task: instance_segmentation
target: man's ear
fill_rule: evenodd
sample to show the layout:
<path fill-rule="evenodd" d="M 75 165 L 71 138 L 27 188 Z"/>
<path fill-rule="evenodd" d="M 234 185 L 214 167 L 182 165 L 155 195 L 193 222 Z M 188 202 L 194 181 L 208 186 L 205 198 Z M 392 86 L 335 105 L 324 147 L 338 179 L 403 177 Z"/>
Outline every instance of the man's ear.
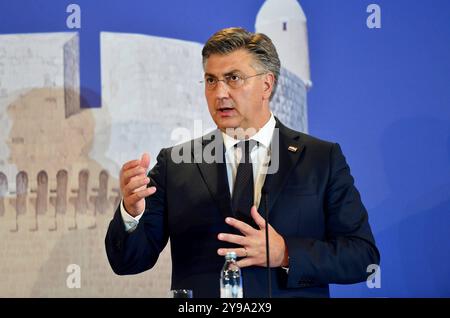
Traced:
<path fill-rule="evenodd" d="M 263 95 L 264 99 L 270 99 L 270 97 L 274 88 L 275 78 L 274 74 L 272 73 L 267 73 L 266 75 L 265 73 L 263 84 Z"/>

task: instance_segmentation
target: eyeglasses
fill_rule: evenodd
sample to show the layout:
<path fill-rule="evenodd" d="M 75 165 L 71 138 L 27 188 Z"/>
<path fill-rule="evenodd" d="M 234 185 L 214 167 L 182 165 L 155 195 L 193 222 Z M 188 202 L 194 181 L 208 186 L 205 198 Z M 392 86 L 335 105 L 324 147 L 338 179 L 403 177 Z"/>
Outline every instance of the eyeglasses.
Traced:
<path fill-rule="evenodd" d="M 247 79 L 258 76 L 266 74 L 267 73 L 259 73 L 254 75 L 249 76 L 245 76 L 238 74 L 234 74 L 226 75 L 225 74 L 224 79 L 219 79 L 215 77 L 211 76 L 207 76 L 206 75 L 205 80 L 200 81 L 200 83 L 204 83 L 206 88 L 206 89 L 211 90 L 215 89 L 220 81 L 224 82 L 227 86 L 233 89 L 236 89 L 242 87 Z"/>

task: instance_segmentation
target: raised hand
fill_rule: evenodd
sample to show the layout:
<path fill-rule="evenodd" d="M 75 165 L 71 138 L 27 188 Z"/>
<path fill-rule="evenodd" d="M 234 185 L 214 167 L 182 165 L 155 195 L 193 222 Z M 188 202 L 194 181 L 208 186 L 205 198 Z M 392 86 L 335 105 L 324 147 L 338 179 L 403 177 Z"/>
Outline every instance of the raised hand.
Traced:
<path fill-rule="evenodd" d="M 231 217 L 226 218 L 226 223 L 239 230 L 244 235 L 238 235 L 226 233 L 220 233 L 217 239 L 243 246 L 239 248 L 220 248 L 217 252 L 220 256 L 225 256 L 227 252 L 232 251 L 236 252 L 237 256 L 243 258 L 237 262 L 240 267 L 255 266 L 266 266 L 266 261 L 265 228 L 266 224 L 264 218 L 260 215 L 255 206 L 251 207 L 251 216 L 260 229 L 256 229 L 249 225 L 243 222 Z M 288 266 L 288 253 L 286 244 L 283 237 L 269 224 L 269 239 L 270 267 Z"/>
<path fill-rule="evenodd" d="M 126 163 L 122 166 L 120 173 L 120 188 L 123 200 L 125 210 L 133 217 L 142 213 L 145 209 L 145 198 L 155 193 L 156 191 L 156 187 L 146 187 L 151 180 L 147 176 L 147 172 L 150 162 L 150 158 L 148 154 L 144 153 L 140 160 L 133 160 Z"/>

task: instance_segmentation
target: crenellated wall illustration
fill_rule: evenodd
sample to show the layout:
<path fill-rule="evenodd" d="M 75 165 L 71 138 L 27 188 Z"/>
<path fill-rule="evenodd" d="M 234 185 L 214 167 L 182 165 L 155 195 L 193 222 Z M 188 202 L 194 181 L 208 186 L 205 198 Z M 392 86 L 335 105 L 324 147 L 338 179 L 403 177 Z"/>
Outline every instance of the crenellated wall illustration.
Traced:
<path fill-rule="evenodd" d="M 35 185 L 29 183 L 30 178 L 26 171 L 19 171 L 15 179 L 16 186 L 15 191 L 8 191 L 8 177 L 0 171 L 0 217 L 6 218 L 3 224 L 8 223 L 11 232 L 17 232 L 21 230 L 35 231 L 40 230 L 56 231 L 65 225 L 70 231 L 86 226 L 90 229 L 96 229 L 96 218 L 100 215 L 108 214 L 110 216 L 120 201 L 120 192 L 117 185 L 109 186 L 111 177 L 106 170 L 101 170 L 98 175 L 93 176 L 88 169 L 81 170 L 75 180 L 70 182 L 67 170 L 63 169 L 57 171 L 55 178 L 56 183 L 50 183 L 47 171 L 40 170 L 35 178 Z M 18 225 L 28 223 L 28 229 Z M 70 186 L 78 184 L 75 188 Z M 90 179 L 96 177 L 94 181 Z"/>
<path fill-rule="evenodd" d="M 175 128 L 185 128 L 189 133 L 186 138 L 198 137 L 214 128 L 204 97 L 204 89 L 199 83 L 203 76 L 201 60 L 201 43 L 140 34 L 100 32 L 102 103 L 99 108 L 82 108 L 83 98 L 80 94 L 80 34 L 76 32 L 47 33 L 0 34 L 0 260 L 0 297 L 167 297 L 170 286 L 171 263 L 169 245 L 162 253 L 154 269 L 141 274 L 123 277 L 113 273 L 106 258 L 104 239 L 108 224 L 120 201 L 118 178 L 120 167 L 124 162 L 140 157 L 143 151 L 150 153 L 152 167 L 160 149 L 180 142 L 172 137 Z M 307 132 L 307 91 L 310 86 L 308 56 L 301 56 L 302 64 L 300 69 L 291 61 L 282 67 L 278 90 L 272 101 L 273 112 L 286 124 L 295 129 Z M 283 23 L 296 28 L 304 28 L 306 22 L 294 20 L 272 21 L 266 10 L 258 19 L 258 25 L 266 28 L 265 19 L 270 19 L 269 27 L 276 28 L 275 36 L 297 41 L 293 32 L 283 34 Z M 81 268 L 81 288 L 71 288 L 67 283 L 71 263 Z M 201 122 L 202 129 L 196 131 L 194 122 Z"/>

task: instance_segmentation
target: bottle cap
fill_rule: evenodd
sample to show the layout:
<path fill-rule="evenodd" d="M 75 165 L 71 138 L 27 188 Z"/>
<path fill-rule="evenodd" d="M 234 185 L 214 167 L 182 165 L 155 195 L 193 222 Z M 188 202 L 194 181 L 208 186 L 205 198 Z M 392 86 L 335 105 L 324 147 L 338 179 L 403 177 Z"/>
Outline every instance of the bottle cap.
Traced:
<path fill-rule="evenodd" d="M 237 257 L 236 252 L 232 251 L 233 252 L 227 252 L 226 257 L 225 255 L 226 260 L 232 259 L 236 259 Z"/>

